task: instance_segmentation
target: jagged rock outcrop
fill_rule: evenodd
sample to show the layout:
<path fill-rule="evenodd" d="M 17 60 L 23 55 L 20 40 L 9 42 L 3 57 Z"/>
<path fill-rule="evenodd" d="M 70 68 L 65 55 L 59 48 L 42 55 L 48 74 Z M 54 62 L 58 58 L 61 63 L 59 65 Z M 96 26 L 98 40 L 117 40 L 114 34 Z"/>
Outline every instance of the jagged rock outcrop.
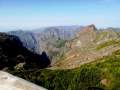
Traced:
<path fill-rule="evenodd" d="M 75 46 L 80 47 L 84 47 L 89 44 L 89 45 L 94 43 L 91 42 L 93 42 L 96 36 L 97 27 L 96 29 L 95 25 L 90 25 L 85 27 L 81 30 L 79 30 L 81 31 L 77 33 L 75 38 L 73 42 L 77 43 L 75 44 L 73 43 L 72 47 L 77 47 Z"/>

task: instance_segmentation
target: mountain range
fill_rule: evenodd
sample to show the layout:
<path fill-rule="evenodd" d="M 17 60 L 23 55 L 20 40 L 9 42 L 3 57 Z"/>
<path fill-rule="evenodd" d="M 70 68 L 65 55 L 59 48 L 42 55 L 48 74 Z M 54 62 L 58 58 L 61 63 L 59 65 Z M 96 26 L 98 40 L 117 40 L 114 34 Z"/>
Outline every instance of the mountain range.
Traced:
<path fill-rule="evenodd" d="M 120 88 L 120 82 L 118 81 L 120 78 L 120 30 L 119 28 L 115 28 L 109 27 L 111 28 L 98 29 L 95 25 L 91 24 L 92 25 L 84 26 L 65 26 L 51 27 L 39 29 L 37 29 L 33 31 L 14 31 L 8 32 L 5 36 L 1 35 L 1 44 L 3 53 L 1 55 L 5 56 L 9 59 L 5 60 L 7 61 L 11 60 L 11 56 L 13 60 L 15 60 L 16 65 L 9 66 L 5 65 L 5 66 L 1 68 L 14 75 L 16 75 L 27 80 L 44 87 L 50 90 L 119 90 Z M 22 61 L 24 61 L 25 65 L 18 69 L 14 68 L 16 67 L 23 62 L 18 63 L 19 60 L 14 59 L 15 58 L 19 57 L 15 55 L 14 47 L 16 51 L 17 49 L 22 57 L 26 58 Z M 11 43 L 7 41 L 3 42 L 3 38 L 7 37 L 12 42 L 15 40 L 10 38 L 12 37 L 16 37 L 18 41 L 22 43 L 19 45 L 23 48 L 19 47 L 15 47 L 19 43 L 15 41 L 15 43 Z M 7 53 L 6 49 L 3 49 L 3 46 L 7 48 L 8 52 L 7 56 L 6 54 Z M 13 54 L 12 57 L 10 52 L 10 50 L 11 52 L 13 48 Z M 12 63 L 10 62 L 12 61 L 8 62 L 6 63 Z M 3 64 L 0 65 L 4 65 L 4 62 Z M 24 54 L 22 53 L 25 52 Z"/>
<path fill-rule="evenodd" d="M 66 61 L 69 59 L 71 61 L 70 59 L 79 59 L 81 58 L 86 60 L 89 59 L 91 60 L 91 57 L 94 58 L 94 59 L 99 57 L 97 53 L 101 53 L 103 52 L 105 53 L 102 55 L 100 55 L 101 57 L 105 55 L 104 54 L 109 53 L 111 51 L 105 52 L 103 48 L 103 50 L 95 50 L 95 47 L 100 46 L 98 45 L 103 43 L 104 44 L 107 40 L 107 42 L 111 42 L 119 38 L 119 33 L 120 29 L 118 28 L 112 28 L 112 27 L 104 29 L 98 29 L 94 26 L 96 25 L 89 25 L 87 26 L 64 26 L 50 27 L 39 29 L 38 29 L 31 31 L 23 31 L 21 30 L 8 32 L 8 34 L 17 36 L 18 37 L 19 37 L 22 42 L 24 46 L 33 52 L 40 54 L 44 51 L 47 53 L 53 63 L 55 63 L 57 59 L 58 60 L 62 58 L 64 58 L 63 63 L 62 62 L 62 60 L 54 65 L 55 66 L 59 65 L 59 63 L 65 64 L 64 60 L 65 61 Z M 78 67 L 80 62 L 82 61 L 80 59 L 79 62 L 76 62 L 78 65 L 74 64 L 73 64 L 74 66 L 70 65 L 69 64 L 68 68 L 70 68 L 69 66 L 74 67 Z M 72 53 L 74 53 L 75 54 L 73 56 Z M 66 64 L 65 67 L 67 67 L 68 66 Z M 76 52 L 77 55 L 75 55 Z M 79 54 L 81 55 L 78 55 Z M 88 56 L 90 57 L 87 57 Z M 97 57 L 94 57 L 95 56 Z M 66 57 L 68 58 L 65 58 Z"/>
<path fill-rule="evenodd" d="M 84 27 L 80 26 L 59 26 L 57 27 L 50 27 L 42 29 L 38 29 L 31 31 L 24 31 L 20 30 L 16 31 L 12 31 L 8 32 L 8 34 L 13 35 L 14 35 L 20 38 L 20 39 L 23 43 L 24 46 L 33 52 L 40 54 L 42 54 L 40 53 L 44 51 L 51 57 L 49 58 L 53 59 L 53 55 L 51 55 L 56 53 L 56 55 L 60 53 L 60 50 L 64 45 L 66 41 L 71 39 L 74 38 L 76 32 L 77 32 Z"/>

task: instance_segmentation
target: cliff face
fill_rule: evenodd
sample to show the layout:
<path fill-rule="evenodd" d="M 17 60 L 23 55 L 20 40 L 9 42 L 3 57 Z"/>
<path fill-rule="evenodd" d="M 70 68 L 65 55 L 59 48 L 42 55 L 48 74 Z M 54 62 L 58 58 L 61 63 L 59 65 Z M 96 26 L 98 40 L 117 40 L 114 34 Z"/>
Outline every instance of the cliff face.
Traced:
<path fill-rule="evenodd" d="M 53 38 L 60 39 L 69 40 L 73 38 L 74 38 L 75 33 L 81 29 L 82 28 L 84 27 L 78 26 L 57 26 L 55 27 L 48 27 L 41 30 L 37 30 L 32 32 L 41 36 L 40 37 L 40 38 L 45 39 Z"/>
<path fill-rule="evenodd" d="M 47 67 L 50 63 L 50 61 L 45 52 L 44 52 L 40 55 L 34 53 L 30 51 L 26 48 L 25 48 L 21 42 L 18 37 L 10 35 L 8 35 L 4 33 L 0 33 L 0 69 L 10 68 L 11 69 L 16 69 L 14 68 L 18 66 L 19 67 L 21 63 L 21 67 L 24 68 L 43 68 Z"/>
<path fill-rule="evenodd" d="M 44 51 L 49 55 L 50 59 L 52 59 L 54 61 L 55 58 L 58 54 L 59 56 L 59 53 L 63 51 L 63 47 L 65 46 L 65 42 L 68 40 L 70 40 L 74 38 L 76 32 L 77 32 L 83 27 L 79 26 L 60 26 L 56 27 L 50 27 L 42 29 L 35 30 L 31 31 L 27 32 L 29 31 L 12 31 L 7 34 L 18 36 L 19 38 L 22 42 L 24 46 L 33 52 L 40 54 Z"/>
<path fill-rule="evenodd" d="M 37 42 L 35 37 L 33 33 L 31 32 L 19 30 L 18 31 L 14 31 L 8 32 L 8 34 L 18 36 L 16 37 L 20 37 L 19 38 L 23 44 L 23 46 L 27 48 L 28 49 L 33 52 L 37 52 Z"/>
<path fill-rule="evenodd" d="M 59 40 L 66 41 L 64 40 L 69 40 L 73 38 L 74 38 L 76 32 L 77 32 L 83 27 L 79 26 L 60 26 L 56 27 L 51 27 L 40 29 L 35 30 L 31 31 L 24 31 L 20 30 L 16 31 L 12 31 L 8 32 L 8 34 L 17 36 L 22 42 L 24 47 L 28 48 L 30 50 L 39 54 L 43 51 L 47 51 L 45 52 L 49 51 L 46 49 L 49 49 L 51 47 L 55 47 L 55 49 L 56 49 L 55 45 L 53 44 L 56 44 Z M 49 41 L 53 42 L 54 43 L 49 43 Z M 50 47 L 49 46 L 50 44 Z"/>
<path fill-rule="evenodd" d="M 72 43 L 72 47 L 77 47 L 75 46 L 82 47 L 88 46 L 88 44 L 92 44 L 96 36 L 97 29 L 96 28 L 94 25 L 89 25 L 85 27 L 76 34 L 74 39 Z M 75 43 L 74 44 L 74 42 L 75 42 Z"/>

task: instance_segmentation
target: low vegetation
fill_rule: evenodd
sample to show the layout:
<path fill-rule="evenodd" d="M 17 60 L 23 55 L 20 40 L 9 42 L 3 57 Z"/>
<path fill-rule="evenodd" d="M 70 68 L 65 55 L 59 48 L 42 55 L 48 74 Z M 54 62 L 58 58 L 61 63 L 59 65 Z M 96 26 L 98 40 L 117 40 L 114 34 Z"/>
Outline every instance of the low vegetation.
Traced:
<path fill-rule="evenodd" d="M 115 52 L 110 56 L 107 56 L 88 64 L 83 65 L 79 68 L 67 70 L 51 70 L 47 69 L 39 70 L 32 70 L 28 71 L 23 69 L 24 70 L 14 71 L 8 71 L 11 73 L 26 79 L 33 82 L 37 84 L 45 87 L 49 89 L 50 90 L 120 90 L 120 80 L 119 82 L 120 76 L 120 52 L 119 50 Z"/>
<path fill-rule="evenodd" d="M 97 32 L 98 34 L 96 37 L 96 41 L 103 39 L 107 36 L 108 33 L 103 31 L 99 32 Z"/>
<path fill-rule="evenodd" d="M 100 44 L 96 47 L 96 50 L 99 50 L 108 46 L 113 45 L 119 45 L 120 43 L 120 41 L 118 40 L 109 40 Z"/>
<path fill-rule="evenodd" d="M 92 41 L 93 40 L 95 40 L 95 38 L 92 38 L 91 42 L 89 43 L 89 37 L 92 37 L 87 35 L 89 35 L 89 31 L 95 31 L 94 28 L 95 27 L 91 28 L 91 25 L 84 30 L 88 30 L 85 35 L 77 37 L 77 39 L 76 41 L 73 40 L 71 45 L 75 45 L 77 40 L 81 40 L 81 41 L 85 39 L 83 38 L 88 38 L 85 43 L 86 44 L 87 44 L 85 48 L 85 52 L 79 50 L 79 48 L 75 47 L 71 47 L 70 54 L 67 51 L 68 49 L 69 48 L 65 47 L 65 43 L 66 41 L 59 39 L 50 39 L 47 44 L 49 46 L 46 46 L 49 54 L 48 54 L 51 59 L 54 60 L 58 61 L 59 65 L 57 66 L 61 69 L 58 69 L 54 68 L 54 64 L 52 68 L 52 63 L 50 66 L 51 68 L 42 69 L 38 68 L 39 64 L 37 67 L 33 68 L 34 65 L 35 67 L 37 63 L 33 63 L 33 62 L 26 64 L 28 65 L 26 69 L 24 65 L 23 66 L 22 68 L 16 69 L 17 68 L 22 65 L 21 64 L 21 63 L 14 66 L 17 67 L 12 69 L 12 70 L 8 68 L 6 71 L 13 74 L 23 78 L 27 80 L 37 84 L 46 88 L 49 90 L 120 90 L 120 52 L 119 48 L 118 48 L 114 50 L 116 52 L 111 51 L 107 51 L 111 53 L 106 55 L 109 55 L 107 56 L 101 55 L 97 50 L 101 50 L 105 51 L 107 46 L 109 50 L 109 45 L 111 48 L 112 49 L 116 47 L 119 47 L 120 43 L 120 41 L 116 33 L 112 32 L 106 33 L 108 32 L 101 32 L 100 35 L 98 34 L 96 41 Z M 87 57 L 88 55 L 88 59 L 90 55 L 94 56 L 91 53 L 91 52 L 96 53 L 98 59 L 95 58 L 95 60 L 92 58 L 89 59 L 94 60 L 87 64 L 80 65 L 73 69 L 66 69 L 67 67 L 64 69 L 60 68 L 63 67 L 65 66 L 71 67 L 73 63 L 74 65 L 75 66 L 81 63 L 76 61 L 84 61 L 84 57 Z M 69 57 L 67 62 L 66 57 L 67 56 L 68 57 L 73 55 L 72 59 L 69 59 Z M 93 51 L 93 48 L 89 47 L 89 45 L 94 47 L 95 47 L 96 51 Z M 20 53 L 19 57 L 20 59 L 23 58 Z M 35 60 L 36 55 L 31 59 Z M 45 52 L 42 56 L 46 56 Z M 62 63 L 60 62 L 61 59 L 64 62 Z M 47 60 L 44 58 L 40 60 Z M 28 57 L 27 61 L 30 62 Z M 86 61 L 89 60 L 85 58 Z M 83 49 L 84 51 L 84 48 L 80 49 L 81 50 Z M 91 44 L 92 42 L 93 44 L 93 46 Z M 59 66 L 62 64 L 63 66 Z M 101 56 L 102 58 L 98 57 Z M 28 66 L 31 65 L 32 67 Z M 98 41 L 99 43 L 99 44 L 97 43 Z M 67 53 L 69 54 L 67 55 L 66 55 Z M 67 63 L 71 62 L 70 63 L 70 64 Z M 95 33 L 90 33 L 93 34 Z M 83 44 L 84 46 L 84 43 L 82 43 Z M 32 55 L 27 55 L 30 56 Z M 81 55 L 82 57 L 79 56 Z"/>

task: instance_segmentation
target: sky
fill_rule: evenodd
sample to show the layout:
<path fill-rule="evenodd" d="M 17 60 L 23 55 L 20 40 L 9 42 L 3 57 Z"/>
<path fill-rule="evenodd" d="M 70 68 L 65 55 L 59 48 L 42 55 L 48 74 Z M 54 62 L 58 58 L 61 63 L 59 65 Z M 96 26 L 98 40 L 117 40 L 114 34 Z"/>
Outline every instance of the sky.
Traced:
<path fill-rule="evenodd" d="M 120 27 L 120 0 L 0 0 L 0 31 L 5 30 L 24 29 L 29 30 L 38 28 L 42 27 L 55 26 L 60 26 L 79 25 L 84 25 L 95 24 L 97 28 L 112 27 Z"/>

